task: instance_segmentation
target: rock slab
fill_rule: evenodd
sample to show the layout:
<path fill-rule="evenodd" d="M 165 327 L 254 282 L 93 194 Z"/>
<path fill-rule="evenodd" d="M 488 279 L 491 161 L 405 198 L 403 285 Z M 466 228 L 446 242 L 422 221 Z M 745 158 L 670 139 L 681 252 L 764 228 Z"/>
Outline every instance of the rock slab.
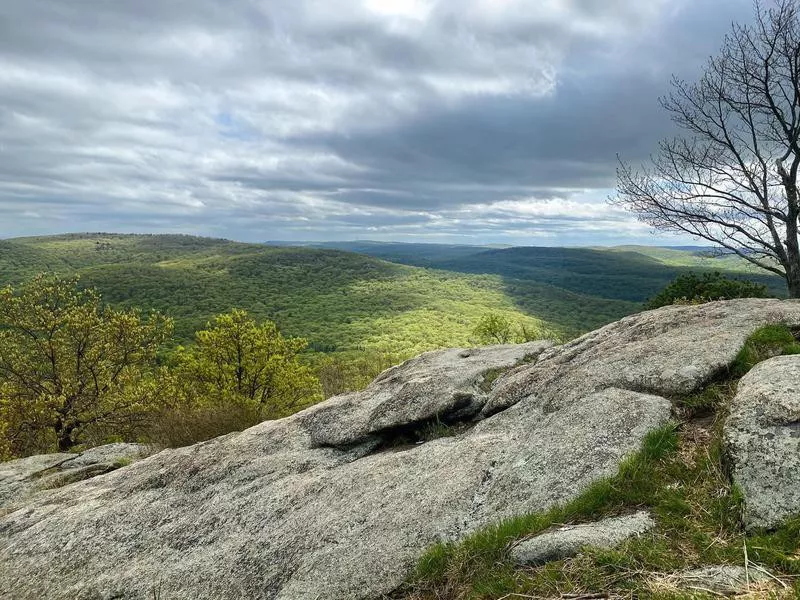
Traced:
<path fill-rule="evenodd" d="M 523 362 L 532 362 L 554 343 L 547 341 L 537 341 L 518 345 L 499 345 L 466 349 L 450 349 L 425 353 L 402 364 L 388 369 L 378 376 L 365 390 L 340 396 L 304 413 L 302 421 L 316 446 L 343 446 L 366 441 L 377 433 L 436 419 L 445 421 L 468 418 L 480 411 L 488 399 L 489 388 L 483 385 L 486 375 L 496 371 L 507 370 Z"/>
<path fill-rule="evenodd" d="M 585 547 L 613 548 L 629 538 L 639 536 L 655 527 L 655 522 L 645 510 L 630 515 L 605 519 L 597 522 L 563 527 L 537 535 L 522 542 L 513 548 L 511 556 L 516 564 L 534 566 L 575 556 Z"/>
<path fill-rule="evenodd" d="M 733 480 L 744 494 L 744 521 L 748 529 L 777 527 L 787 518 L 800 515 L 800 355 L 775 357 L 758 364 L 740 381 L 724 427 L 724 442 Z"/>
<path fill-rule="evenodd" d="M 151 453 L 148 447 L 139 444 L 123 443 L 115 443 L 89 449 L 81 453 L 59 453 L 34 456 L 0 463 L 0 508 L 17 504 L 39 491 L 58 487 L 105 473 L 140 459 Z"/>

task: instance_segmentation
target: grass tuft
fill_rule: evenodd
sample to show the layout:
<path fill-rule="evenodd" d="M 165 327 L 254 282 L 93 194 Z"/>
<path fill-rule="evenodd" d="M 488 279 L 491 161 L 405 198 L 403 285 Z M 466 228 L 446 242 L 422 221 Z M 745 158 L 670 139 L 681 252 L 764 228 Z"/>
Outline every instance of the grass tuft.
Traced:
<path fill-rule="evenodd" d="M 759 329 L 750 336 L 738 354 L 730 368 L 730 375 L 734 378 L 740 378 L 759 362 L 778 355 L 800 354 L 800 346 L 793 332 L 784 325 L 777 324 L 765 326 Z"/>
<path fill-rule="evenodd" d="M 500 521 L 469 536 L 457 544 L 438 544 L 429 549 L 419 561 L 410 590 L 420 597 L 442 598 L 459 597 L 491 598 L 503 593 L 509 593 L 519 582 L 508 557 L 511 542 L 541 532 L 560 523 L 585 521 L 606 513 L 618 512 L 630 504 L 637 504 L 652 494 L 658 482 L 655 477 L 656 465 L 676 450 L 679 442 L 675 424 L 647 433 L 641 451 L 625 460 L 617 476 L 596 481 L 570 502 L 541 513 L 533 513 Z M 467 595 L 460 595 L 465 590 L 469 590 Z"/>

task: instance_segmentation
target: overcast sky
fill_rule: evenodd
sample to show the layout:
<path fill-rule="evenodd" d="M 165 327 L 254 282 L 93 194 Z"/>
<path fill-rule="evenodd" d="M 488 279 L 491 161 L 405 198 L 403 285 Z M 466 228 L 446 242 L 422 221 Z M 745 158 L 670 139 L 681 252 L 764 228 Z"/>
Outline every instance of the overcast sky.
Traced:
<path fill-rule="evenodd" d="M 75 231 L 180 232 L 252 241 L 362 239 L 556 245 L 688 242 L 678 238 L 656 238 L 630 215 L 605 203 L 614 186 L 616 154 L 638 163 L 672 130 L 658 103 L 673 73 L 693 79 L 734 21 L 747 21 L 752 12 L 751 0 L 2 0 L 0 14 L 0 237 Z"/>

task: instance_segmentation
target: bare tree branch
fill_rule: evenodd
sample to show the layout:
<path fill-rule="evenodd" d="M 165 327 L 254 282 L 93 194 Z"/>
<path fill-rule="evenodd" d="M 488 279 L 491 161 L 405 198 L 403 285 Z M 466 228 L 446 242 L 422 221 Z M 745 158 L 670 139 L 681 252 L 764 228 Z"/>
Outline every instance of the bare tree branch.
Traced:
<path fill-rule="evenodd" d="M 797 0 L 779 0 L 772 9 L 756 3 L 754 25 L 733 25 L 718 54 L 710 59 L 702 76 L 693 84 L 673 77 L 673 92 L 660 101 L 673 120 L 687 135 L 662 141 L 649 167 L 634 168 L 620 160 L 616 196 L 610 200 L 636 213 L 639 219 L 660 230 L 686 234 L 717 244 L 760 268 L 784 277 L 791 297 L 800 297 L 800 246 L 798 242 L 798 220 L 800 213 L 797 179 L 800 168 L 800 14 Z"/>

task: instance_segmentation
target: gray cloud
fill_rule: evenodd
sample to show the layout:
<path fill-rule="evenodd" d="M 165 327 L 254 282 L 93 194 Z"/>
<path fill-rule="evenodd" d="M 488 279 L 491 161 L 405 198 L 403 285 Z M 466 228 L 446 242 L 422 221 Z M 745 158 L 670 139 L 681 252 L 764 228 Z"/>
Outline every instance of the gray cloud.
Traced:
<path fill-rule="evenodd" d="M 645 228 L 603 201 L 614 182 L 615 154 L 641 160 L 672 127 L 657 107 L 672 72 L 694 77 L 706 56 L 714 52 L 731 21 L 749 18 L 750 0 L 653 1 L 619 0 L 220 0 L 109 2 L 98 0 L 6 0 L 0 23 L 0 236 L 87 230 L 136 231 L 179 231 L 252 240 L 345 238 L 422 239 L 524 243 L 614 243 L 649 238 Z"/>

